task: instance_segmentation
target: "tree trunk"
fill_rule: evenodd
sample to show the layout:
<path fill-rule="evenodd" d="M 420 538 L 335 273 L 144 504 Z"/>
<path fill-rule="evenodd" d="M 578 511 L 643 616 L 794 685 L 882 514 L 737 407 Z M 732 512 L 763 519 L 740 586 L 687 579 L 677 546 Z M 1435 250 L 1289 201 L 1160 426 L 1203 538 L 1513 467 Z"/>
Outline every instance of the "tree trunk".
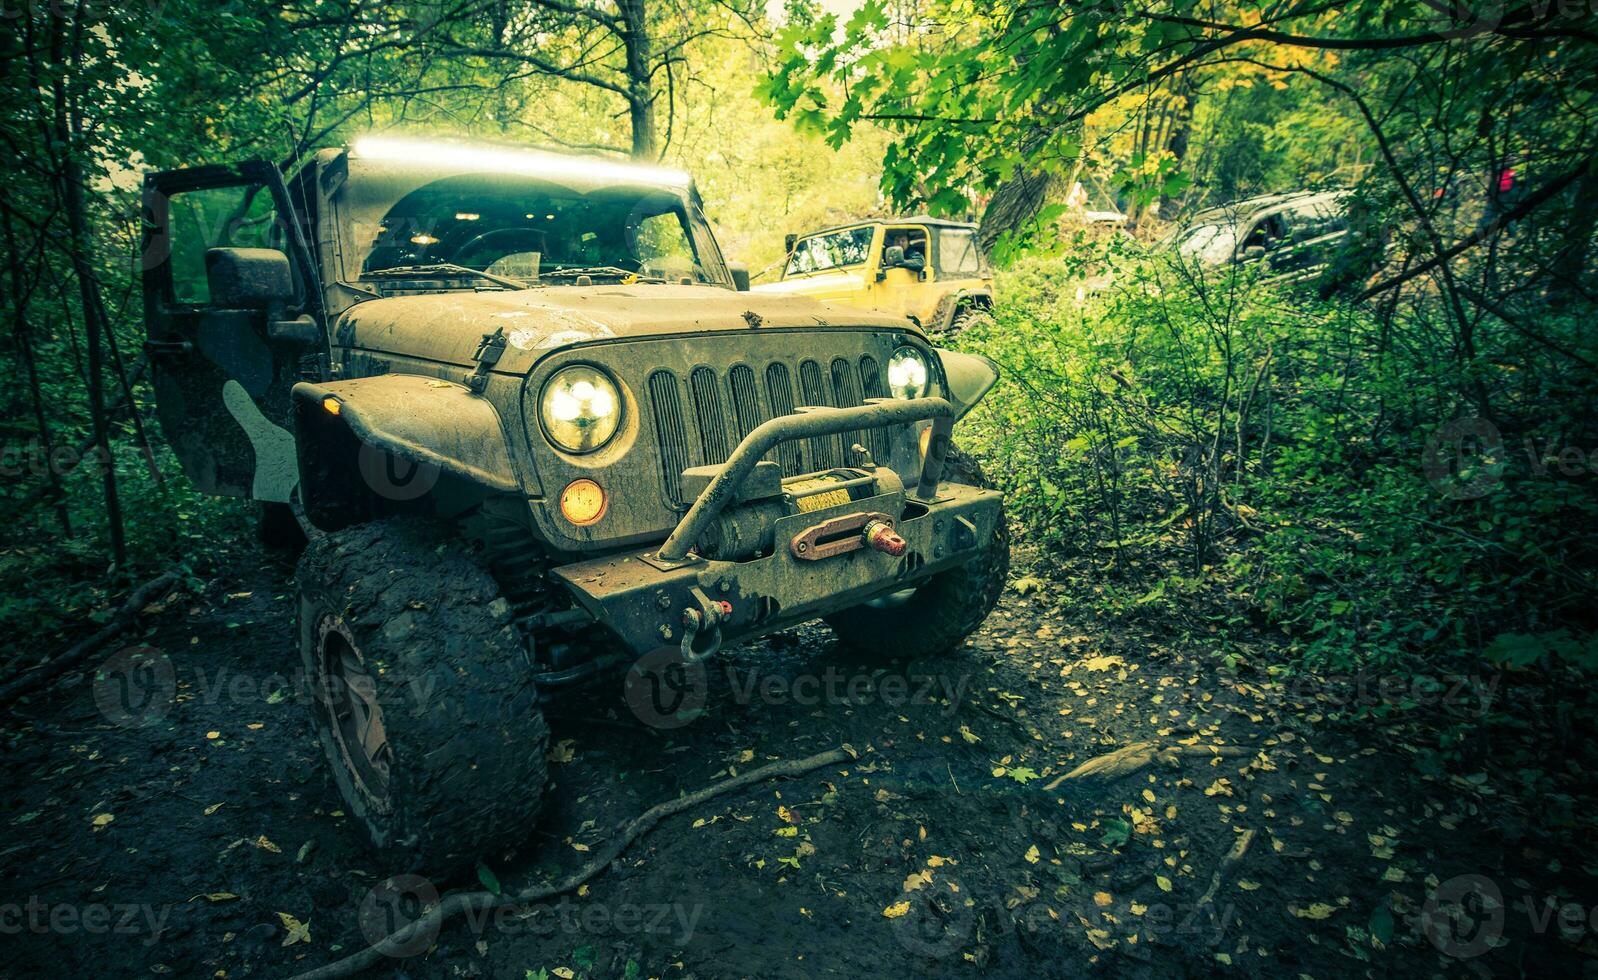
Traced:
<path fill-rule="evenodd" d="M 648 32 L 646 0 L 618 0 L 618 7 L 624 28 L 623 40 L 625 48 L 627 77 L 629 92 L 627 96 L 632 138 L 632 156 L 636 159 L 655 159 L 657 152 L 655 133 L 654 102 L 651 74 L 651 39 Z"/>
<path fill-rule="evenodd" d="M 109 448 L 109 429 L 104 398 L 102 356 L 103 332 L 111 327 L 102 319 L 97 280 L 90 259 L 92 243 L 83 188 L 84 177 L 78 155 L 81 150 L 82 124 L 74 94 L 69 91 L 67 79 L 81 74 L 84 3 L 79 2 L 69 25 L 58 10 L 51 15 L 56 22 L 57 42 L 71 41 L 70 60 L 54 59 L 61 71 L 52 80 L 54 104 L 54 126 L 61 153 L 58 175 L 62 199 L 68 219 L 73 271 L 78 281 L 81 310 L 87 333 L 87 383 L 94 443 L 103 468 L 104 504 L 113 560 L 119 568 L 126 565 L 127 552 L 114 462 Z"/>

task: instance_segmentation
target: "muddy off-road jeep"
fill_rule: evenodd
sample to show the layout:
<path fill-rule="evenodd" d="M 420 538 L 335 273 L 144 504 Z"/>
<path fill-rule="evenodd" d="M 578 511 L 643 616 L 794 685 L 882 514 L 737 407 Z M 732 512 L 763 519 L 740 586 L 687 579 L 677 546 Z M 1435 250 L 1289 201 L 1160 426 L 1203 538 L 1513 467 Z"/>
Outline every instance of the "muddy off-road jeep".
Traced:
<path fill-rule="evenodd" d="M 662 654 L 694 666 L 727 643 L 823 617 L 845 645 L 878 657 L 950 651 L 981 623 L 1001 593 L 1009 552 L 1000 499 L 950 443 L 951 427 L 996 381 L 990 362 L 933 348 L 907 320 L 745 291 L 718 249 L 689 178 L 674 171 L 542 152 L 375 139 L 320 153 L 288 179 L 265 161 L 152 174 L 146 180 L 145 302 L 161 425 L 198 489 L 260 501 L 268 534 L 310 534 L 298 571 L 299 644 L 315 726 L 350 814 L 396 863 L 447 871 L 526 839 L 546 782 L 544 698 L 584 679 L 621 675 Z"/>
<path fill-rule="evenodd" d="M 756 292 L 780 295 L 799 295 L 911 318 L 933 338 L 957 335 L 971 319 L 991 311 L 994 300 L 992 271 L 978 248 L 975 225 L 921 216 L 863 221 L 785 237 L 786 256 L 780 281 L 754 286 Z"/>

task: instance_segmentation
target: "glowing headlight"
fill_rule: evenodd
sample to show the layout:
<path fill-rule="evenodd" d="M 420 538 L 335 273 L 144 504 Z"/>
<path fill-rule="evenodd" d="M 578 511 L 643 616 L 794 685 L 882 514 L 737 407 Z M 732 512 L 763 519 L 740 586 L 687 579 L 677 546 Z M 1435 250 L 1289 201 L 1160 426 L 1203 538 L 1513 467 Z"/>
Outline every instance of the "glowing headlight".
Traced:
<path fill-rule="evenodd" d="M 927 394 L 929 389 L 929 367 L 921 352 L 910 346 L 901 346 L 895 350 L 889 360 L 887 371 L 889 390 L 894 397 L 904 399 L 918 398 Z"/>
<path fill-rule="evenodd" d="M 540 415 L 546 435 L 557 447 L 572 453 L 588 452 L 604 446 L 617 431 L 621 417 L 621 401 L 618 389 L 608 376 L 596 368 L 579 365 L 560 370 L 544 384 L 540 401 Z"/>

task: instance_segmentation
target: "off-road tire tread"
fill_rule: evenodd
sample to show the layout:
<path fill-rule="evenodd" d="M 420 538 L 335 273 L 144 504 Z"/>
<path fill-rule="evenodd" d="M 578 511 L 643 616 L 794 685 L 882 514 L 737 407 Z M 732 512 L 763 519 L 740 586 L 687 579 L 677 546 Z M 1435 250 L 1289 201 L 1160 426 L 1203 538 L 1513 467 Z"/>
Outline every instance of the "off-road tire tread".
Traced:
<path fill-rule="evenodd" d="M 1007 580 L 1009 561 L 1008 525 L 1001 509 L 989 544 L 979 555 L 963 565 L 936 574 L 902 606 L 884 609 L 864 605 L 852 607 L 823 617 L 843 645 L 871 657 L 899 656 L 910 659 L 943 654 L 953 649 L 979 627 L 999 601 Z M 949 481 L 973 486 L 988 487 L 976 459 L 952 446 L 944 465 Z"/>
<path fill-rule="evenodd" d="M 322 536 L 308 546 L 299 564 L 301 655 L 307 677 L 313 677 L 315 632 L 324 610 L 342 616 L 368 663 L 380 663 L 385 727 L 394 755 L 390 777 L 393 811 L 386 817 L 364 806 L 358 794 L 340 782 L 341 794 L 377 849 L 411 871 L 447 875 L 468 868 L 478 857 L 512 851 L 529 836 L 546 787 L 548 731 L 524 649 L 496 583 L 445 527 L 410 518 L 360 525 Z M 318 716 L 312 719 L 334 768 L 339 769 L 324 725 Z M 427 683 L 404 683 L 413 676 Z"/>

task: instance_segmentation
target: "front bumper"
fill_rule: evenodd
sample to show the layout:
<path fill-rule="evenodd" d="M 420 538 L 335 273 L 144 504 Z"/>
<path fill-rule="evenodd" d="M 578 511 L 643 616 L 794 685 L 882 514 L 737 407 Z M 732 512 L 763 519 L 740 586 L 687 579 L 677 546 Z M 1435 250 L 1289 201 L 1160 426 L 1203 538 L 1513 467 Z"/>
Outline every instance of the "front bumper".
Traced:
<path fill-rule="evenodd" d="M 750 432 L 700 494 L 666 544 L 563 566 L 554 571 L 581 607 L 638 655 L 665 646 L 679 646 L 690 659 L 709 655 L 723 642 L 749 638 L 914 586 L 934 574 L 970 561 L 990 542 L 1001 513 L 1001 495 L 993 490 L 939 482 L 952 426 L 953 408 L 940 398 L 910 402 L 876 402 L 851 409 L 817 409 L 773 420 Z M 771 552 L 748 560 L 712 560 L 692 552 L 692 544 L 722 510 L 731 505 L 761 457 L 779 442 L 867 426 L 887 414 L 895 421 L 932 418 L 934 425 L 921 480 L 911 491 L 901 487 L 828 506 L 774 518 Z M 859 546 L 818 560 L 798 544 L 808 532 L 835 520 L 845 526 L 868 515 L 886 515 L 906 545 L 898 555 Z"/>
<path fill-rule="evenodd" d="M 720 643 L 753 637 L 913 586 L 932 575 L 971 560 L 992 537 L 1002 506 L 999 492 L 962 485 L 941 484 L 938 498 L 930 505 L 909 500 L 904 490 L 815 511 L 781 517 L 776 523 L 777 548 L 768 556 L 743 562 L 700 560 L 662 568 L 652 548 L 569 565 L 554 570 L 580 604 L 638 655 L 659 647 L 682 645 L 687 609 L 702 615 L 705 601 L 730 603 L 731 612 L 719 617 Z M 784 543 L 820 522 L 858 512 L 881 513 L 895 517 L 895 531 L 907 541 L 904 553 L 898 557 L 865 548 L 816 561 L 800 559 Z M 703 650 L 703 640 L 689 647 Z"/>

